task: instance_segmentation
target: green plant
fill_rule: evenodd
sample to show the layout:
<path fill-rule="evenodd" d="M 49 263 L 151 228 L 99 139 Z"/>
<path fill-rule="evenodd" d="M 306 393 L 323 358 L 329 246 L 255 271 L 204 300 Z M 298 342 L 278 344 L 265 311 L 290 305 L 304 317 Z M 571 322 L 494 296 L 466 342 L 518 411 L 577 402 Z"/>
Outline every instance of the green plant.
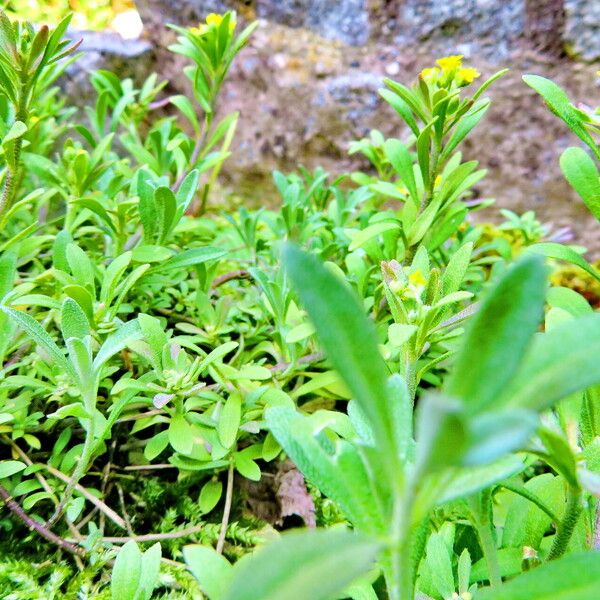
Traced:
<path fill-rule="evenodd" d="M 600 220 L 600 174 L 597 164 L 600 160 L 600 146 L 594 137 L 600 132 L 600 124 L 598 120 L 599 108 L 594 112 L 580 109 L 574 106 L 565 92 L 552 81 L 537 75 L 524 75 L 523 80 L 542 96 L 550 110 L 563 121 L 576 136 L 587 146 L 592 156 L 581 147 L 568 147 L 560 156 L 560 165 L 566 179 L 581 198 L 594 216 Z M 573 249 L 554 243 L 537 244 L 531 249 L 552 258 L 568 261 L 582 268 L 598 279 L 598 273 Z"/>
<path fill-rule="evenodd" d="M 75 56 L 49 66 L 27 101 L 27 129 L 20 137 L 20 161 L 14 162 L 14 78 L 0 76 L 1 179 L 16 174 L 0 235 L 0 597 L 195 598 L 203 594 L 213 600 L 431 598 L 513 597 L 521 584 L 528 598 L 543 598 L 549 588 L 597 595 L 597 562 L 588 550 L 597 536 L 599 378 L 595 360 L 600 339 L 599 315 L 565 278 L 550 277 L 537 253 L 568 257 L 597 277 L 575 248 L 561 246 L 530 211 L 520 215 L 504 211 L 505 222 L 497 227 L 472 224 L 469 212 L 492 203 L 470 198 L 484 172 L 456 150 L 488 109 L 483 93 L 501 72 L 472 92 L 478 73 L 455 57 L 442 58 L 410 87 L 388 80 L 382 94 L 409 128 L 403 138 L 387 140 L 377 131 L 352 146 L 373 165 L 370 172 L 333 176 L 319 168 L 272 175 L 281 206 L 233 209 L 228 195 L 215 184 L 232 148 L 238 113 L 215 117 L 223 81 L 253 26 L 239 34 L 232 12 L 189 30 L 177 27 L 173 51 L 184 56 L 192 97 L 169 95 L 167 83 L 154 74 L 138 83 L 103 70 L 90 75 L 96 98 L 80 112 L 70 106 L 52 81 Z M 32 27 L 2 18 L 2 54 L 10 55 L 12 39 L 26 61 L 32 47 Z M 284 532 L 301 521 L 324 530 Z M 576 583 L 567 572 L 575 567 L 590 571 Z"/>

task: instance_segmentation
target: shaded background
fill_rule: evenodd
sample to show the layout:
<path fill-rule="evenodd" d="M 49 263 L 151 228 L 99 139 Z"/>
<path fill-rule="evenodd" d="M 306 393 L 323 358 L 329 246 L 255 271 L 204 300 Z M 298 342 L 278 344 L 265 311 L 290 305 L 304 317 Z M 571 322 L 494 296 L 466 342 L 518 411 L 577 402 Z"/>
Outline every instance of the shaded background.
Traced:
<path fill-rule="evenodd" d="M 505 66 L 512 70 L 489 90 L 493 106 L 463 149 L 468 158 L 478 159 L 489 172 L 476 191 L 483 197 L 496 197 L 498 206 L 520 211 L 534 209 L 544 221 L 573 228 L 576 240 L 587 245 L 597 257 L 600 253 L 600 228 L 562 178 L 557 161 L 562 149 L 575 142 L 564 126 L 547 111 L 539 97 L 520 80 L 523 73 L 536 73 L 552 78 L 567 90 L 574 101 L 596 106 L 600 103 L 600 80 L 595 73 L 600 67 L 600 0 L 137 0 L 134 7 L 131 0 L 13 0 L 14 10 L 23 14 L 26 2 L 60 10 L 60 5 L 71 5 L 77 12 L 75 26 L 116 29 L 131 40 L 110 32 L 83 33 L 86 56 L 72 69 L 63 85 L 73 100 L 79 103 L 90 97 L 86 73 L 96 68 L 107 68 L 140 81 L 154 70 L 172 81 L 166 92 L 179 93 L 188 90 L 180 58 L 172 56 L 164 47 L 175 38 L 165 24 L 196 25 L 208 13 L 236 9 L 241 20 L 260 19 L 260 26 L 235 63 L 221 99 L 222 111 L 240 110 L 241 114 L 233 155 L 224 167 L 225 184 L 256 202 L 272 203 L 275 193 L 270 174 L 274 168 L 289 172 L 301 164 L 310 168 L 321 165 L 334 174 L 364 166 L 358 159 L 347 156 L 349 141 L 366 136 L 373 127 L 392 137 L 403 135 L 398 119 L 376 93 L 386 76 L 409 84 L 418 72 L 441 55 L 460 54 L 486 76 Z"/>

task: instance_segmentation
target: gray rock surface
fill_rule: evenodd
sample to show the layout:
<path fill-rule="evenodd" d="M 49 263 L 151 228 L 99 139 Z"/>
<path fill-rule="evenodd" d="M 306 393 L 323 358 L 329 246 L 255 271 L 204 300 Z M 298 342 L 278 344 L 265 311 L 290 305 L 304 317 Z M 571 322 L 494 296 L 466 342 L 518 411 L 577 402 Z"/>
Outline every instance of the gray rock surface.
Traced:
<path fill-rule="evenodd" d="M 398 25 L 399 33 L 396 38 L 397 44 L 412 44 L 416 42 L 432 42 L 436 48 L 448 53 L 458 50 L 464 54 L 471 54 L 482 51 L 501 60 L 507 57 L 523 34 L 525 23 L 525 0 L 446 0 L 442 2 L 438 0 L 405 0 L 399 4 Z"/>
<path fill-rule="evenodd" d="M 256 0 L 255 7 L 257 16 L 293 27 L 304 27 L 312 30 L 327 38 L 341 41 L 351 45 L 362 45 L 368 41 L 370 33 L 369 13 L 367 0 Z"/>
<path fill-rule="evenodd" d="M 84 55 L 67 69 L 65 76 L 60 81 L 63 88 L 75 104 L 82 105 L 86 103 L 92 93 L 92 87 L 89 81 L 89 74 L 98 69 L 107 69 L 117 74 L 122 78 L 131 77 L 137 82 L 143 81 L 156 67 L 156 59 L 153 45 L 150 41 L 141 39 L 127 40 L 115 33 L 107 32 L 97 32 L 70 30 L 69 37 L 74 40 L 80 39 L 84 40 L 79 49 Z"/>
<path fill-rule="evenodd" d="M 564 39 L 569 53 L 589 61 L 600 59 L 600 0 L 564 0 L 565 18 L 565 28 Z"/>

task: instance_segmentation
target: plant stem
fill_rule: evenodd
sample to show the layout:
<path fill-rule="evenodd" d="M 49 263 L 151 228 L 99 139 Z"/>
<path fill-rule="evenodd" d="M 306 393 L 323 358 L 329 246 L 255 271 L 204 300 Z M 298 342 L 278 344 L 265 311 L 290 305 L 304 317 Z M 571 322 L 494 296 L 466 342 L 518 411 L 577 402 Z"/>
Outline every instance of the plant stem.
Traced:
<path fill-rule="evenodd" d="M 20 137 L 14 142 L 13 157 L 14 169 L 11 169 L 7 160 L 6 169 L 6 176 L 0 200 L 0 225 L 3 224 L 4 218 L 11 207 L 16 190 L 18 186 L 16 184 L 19 167 L 22 144 L 22 137 Z M 25 72 L 21 73 L 19 101 L 16 110 L 15 120 L 27 124 L 27 102 L 30 91 L 30 84 L 27 80 Z"/>
<path fill-rule="evenodd" d="M 68 541 L 61 538 L 52 532 L 44 525 L 35 520 L 28 515 L 14 499 L 10 494 L 7 489 L 0 485 L 0 496 L 9 510 L 23 522 L 30 530 L 34 530 L 45 539 L 55 544 L 61 548 L 77 556 L 85 556 L 85 550 Z"/>
<path fill-rule="evenodd" d="M 227 478 L 227 483 L 224 509 L 219 536 L 216 547 L 216 551 L 220 554 L 222 554 L 224 546 L 227 528 L 229 521 L 232 501 L 234 472 L 234 465 L 232 461 L 229 466 Z"/>
<path fill-rule="evenodd" d="M 502 585 L 502 579 L 498 559 L 494 530 L 491 494 L 491 490 L 485 490 L 467 499 L 471 515 L 470 519 L 477 532 L 482 550 L 488 569 L 489 582 L 493 588 Z"/>
<path fill-rule="evenodd" d="M 84 442 L 83 448 L 74 472 L 66 486 L 60 502 L 56 508 L 54 513 L 46 523 L 46 527 L 51 528 L 61 517 L 79 481 L 84 475 L 89 465 L 94 449 L 94 419 L 92 415 L 89 421 L 89 425 Z M 94 392 L 94 406 L 95 404 L 95 390 Z"/>
<path fill-rule="evenodd" d="M 185 529 L 164 533 L 155 533 L 139 535 L 119 537 L 103 537 L 99 539 L 103 542 L 118 544 L 124 544 L 132 540 L 139 542 L 150 542 L 176 539 L 189 536 L 194 534 L 199 533 L 205 529 L 205 525 L 197 525 Z"/>
<path fill-rule="evenodd" d="M 569 486 L 567 500 L 567 504 L 563 518 L 558 527 L 558 530 L 548 555 L 548 560 L 554 560 L 561 557 L 566 551 L 577 522 L 582 511 L 581 494 L 581 489 L 577 487 Z"/>
<path fill-rule="evenodd" d="M 514 485 L 508 482 L 504 482 L 499 485 L 508 490 L 521 496 L 534 504 L 547 515 L 551 519 L 553 523 L 558 524 L 560 520 L 552 510 L 538 497 L 534 494 L 530 492 L 523 486 Z"/>
<path fill-rule="evenodd" d="M 476 528 L 488 569 L 489 580 L 492 587 L 500 586 L 502 581 L 497 553 L 496 543 L 492 534 L 492 523 L 481 523 L 477 520 L 476 524 Z"/>

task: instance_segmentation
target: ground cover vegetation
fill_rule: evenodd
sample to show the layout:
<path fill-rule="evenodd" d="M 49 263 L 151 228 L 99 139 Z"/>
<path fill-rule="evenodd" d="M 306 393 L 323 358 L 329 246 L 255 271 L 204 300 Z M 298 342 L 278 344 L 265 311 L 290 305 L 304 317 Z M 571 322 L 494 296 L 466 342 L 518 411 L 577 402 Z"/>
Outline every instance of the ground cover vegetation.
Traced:
<path fill-rule="evenodd" d="M 334 179 L 321 169 L 272 174 L 282 202 L 277 208 L 230 207 L 217 184 L 223 162 L 229 160 L 239 114 L 217 114 L 219 93 L 232 63 L 254 28 L 240 29 L 233 13 L 211 15 L 195 29 L 173 27 L 178 37 L 169 50 L 186 58 L 191 96 L 168 96 L 165 82 L 153 75 L 140 86 L 103 70 L 90 75 L 96 100 L 82 112 L 67 105 L 56 82 L 77 56 L 77 42 L 66 41 L 68 18 L 51 28 L 19 23 L 0 12 L 0 532 L 0 595 L 5 599 L 110 598 L 117 600 L 206 597 L 211 600 L 446 599 L 591 598 L 600 595 L 600 387 L 600 315 L 559 270 L 566 263 L 591 290 L 600 278 L 579 247 L 566 245 L 532 214 L 505 213 L 500 227 L 472 224 L 470 214 L 493 203 L 473 192 L 486 172 L 461 155 L 460 145 L 490 108 L 486 92 L 503 71 L 483 82 L 477 70 L 451 55 L 419 74 L 412 88 L 387 79 L 380 95 L 397 112 L 399 137 L 386 139 L 377 131 L 351 145 L 350 152 L 364 156 L 366 168 Z M 523 78 L 583 142 L 559 157 L 566 179 L 600 220 L 598 112 L 576 108 L 557 85 L 533 74 Z M 277 496 L 283 465 L 297 484 L 290 501 L 306 527 L 256 510 L 258 485 Z"/>

